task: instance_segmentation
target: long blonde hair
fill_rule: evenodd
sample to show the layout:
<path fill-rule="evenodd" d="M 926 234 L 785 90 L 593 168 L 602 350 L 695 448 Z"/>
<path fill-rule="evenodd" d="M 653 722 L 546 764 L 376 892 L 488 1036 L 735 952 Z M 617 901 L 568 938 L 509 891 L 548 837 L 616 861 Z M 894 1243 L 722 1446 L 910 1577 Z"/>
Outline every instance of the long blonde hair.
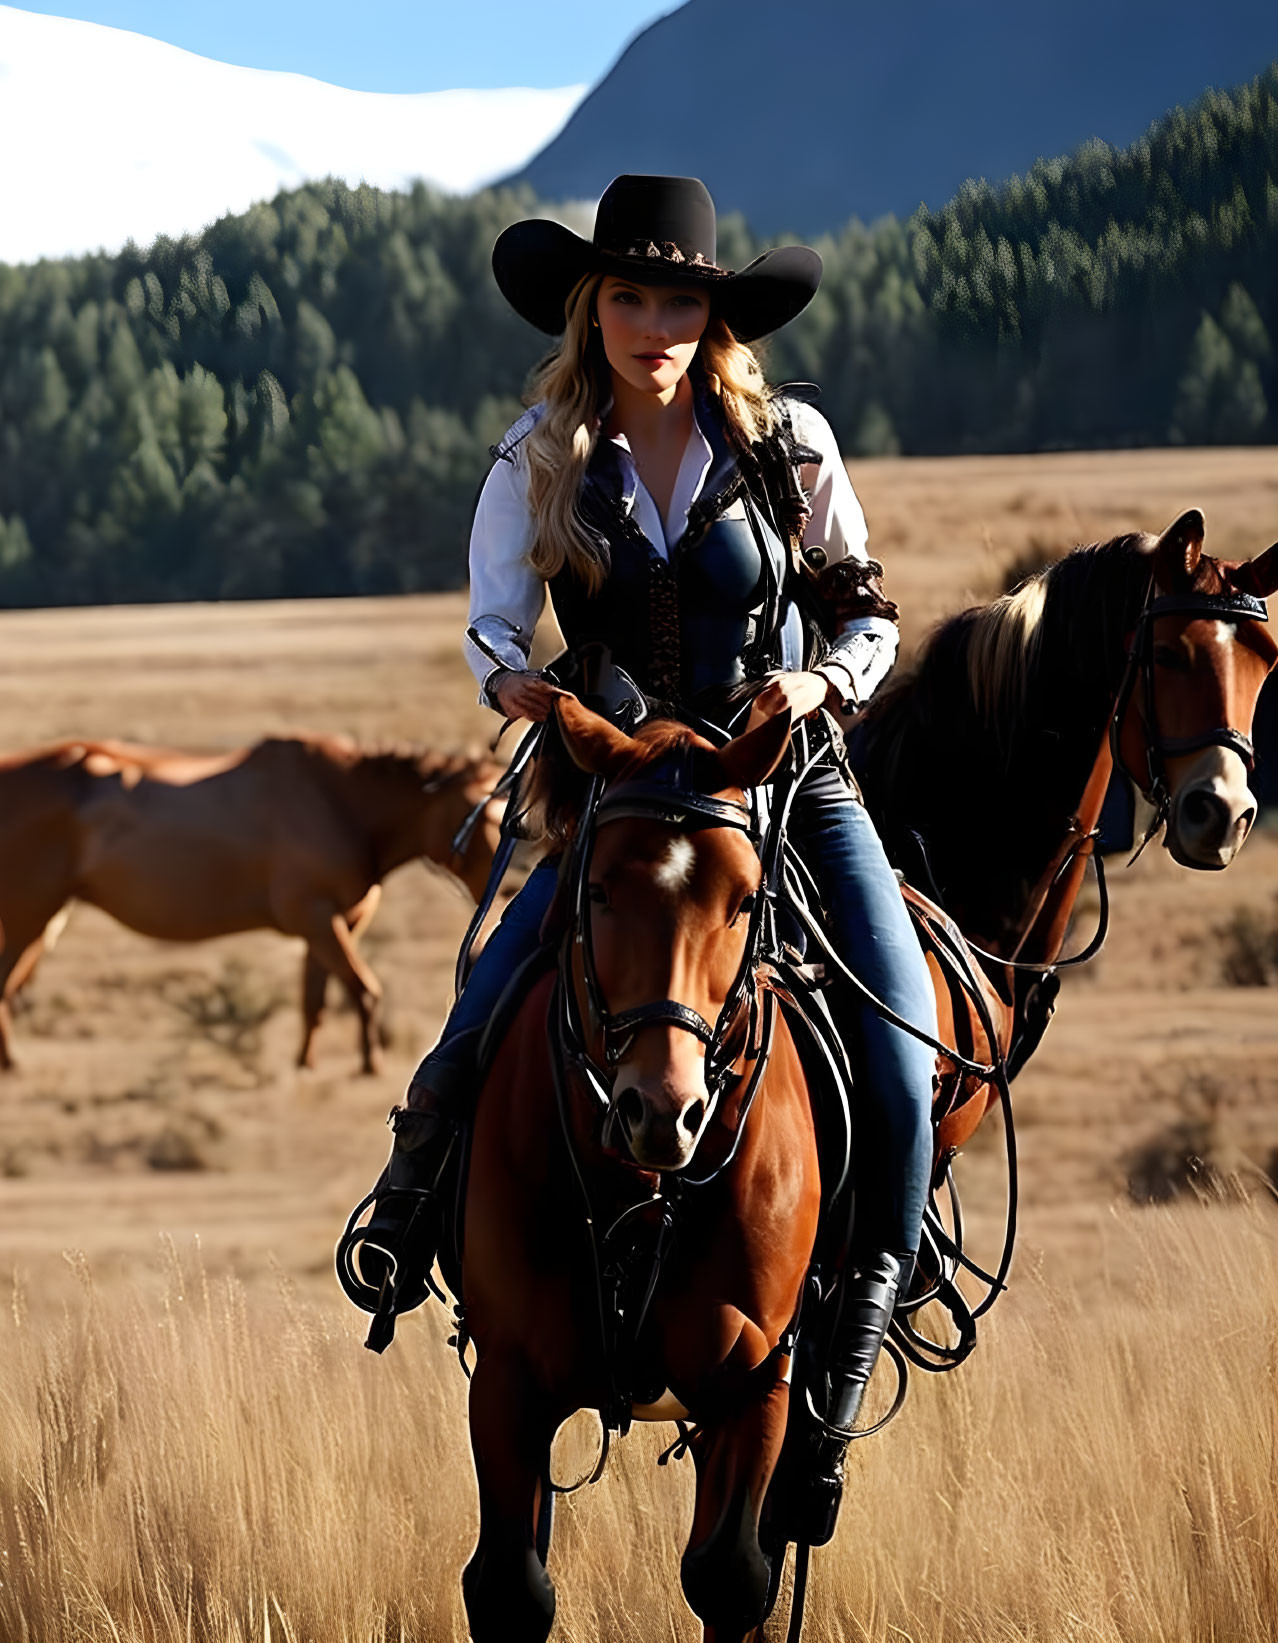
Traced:
<path fill-rule="evenodd" d="M 607 396 L 610 370 L 599 335 L 591 323 L 603 274 L 585 275 L 572 290 L 566 306 L 567 326 L 561 343 L 540 367 L 531 386 L 529 402 L 544 404 L 543 414 L 524 443 L 529 472 L 528 503 L 536 531 L 528 557 L 531 567 L 548 580 L 566 566 L 593 592 L 600 587 L 609 569 L 607 554 L 586 530 L 577 507 L 581 485 L 598 438 L 599 408 Z M 743 450 L 771 432 L 777 420 L 760 363 L 752 349 L 737 340 L 713 308 L 693 363 L 720 400 L 729 437 Z"/>

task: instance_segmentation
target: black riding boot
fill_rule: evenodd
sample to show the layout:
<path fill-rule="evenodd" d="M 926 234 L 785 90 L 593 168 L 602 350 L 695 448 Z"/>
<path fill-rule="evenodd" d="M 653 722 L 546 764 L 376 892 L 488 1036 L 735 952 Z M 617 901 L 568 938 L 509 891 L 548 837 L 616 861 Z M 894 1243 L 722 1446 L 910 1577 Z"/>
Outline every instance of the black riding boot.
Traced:
<path fill-rule="evenodd" d="M 806 1487 L 807 1538 L 812 1545 L 825 1545 L 833 1536 L 843 1489 L 846 1451 L 898 1297 L 904 1294 L 910 1279 L 914 1256 L 884 1251 L 868 1256 L 849 1268 L 842 1280 L 844 1295 L 830 1349 L 827 1367 L 829 1390 L 823 1429 L 816 1435 Z"/>
<path fill-rule="evenodd" d="M 425 1057 L 407 1088 L 405 1105 L 393 1108 L 388 1121 L 394 1135 L 390 1156 L 369 1197 L 357 1209 L 338 1248 L 338 1275 L 347 1294 L 355 1303 L 376 1314 L 367 1344 L 380 1352 L 393 1336 L 394 1317 L 423 1303 L 431 1289 L 428 1279 L 444 1229 L 440 1189 L 463 1123 L 473 1081 L 473 1055 L 478 1034 L 462 1034 L 449 1042 L 445 1056 L 433 1051 Z M 371 1201 L 373 1209 L 367 1224 L 355 1226 L 361 1210 Z"/>

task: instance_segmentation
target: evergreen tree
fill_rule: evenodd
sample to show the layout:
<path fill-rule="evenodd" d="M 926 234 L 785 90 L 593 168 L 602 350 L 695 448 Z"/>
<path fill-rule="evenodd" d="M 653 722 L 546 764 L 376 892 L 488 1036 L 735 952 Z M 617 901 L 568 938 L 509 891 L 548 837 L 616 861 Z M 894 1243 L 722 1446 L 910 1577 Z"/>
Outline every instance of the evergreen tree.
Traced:
<path fill-rule="evenodd" d="M 1255 438 L 1264 425 L 1268 411 L 1256 361 L 1239 358 L 1227 332 L 1208 315 L 1203 315 L 1191 347 L 1187 366 L 1179 388 L 1173 425 L 1173 438 L 1186 443 L 1243 443 Z"/>
<path fill-rule="evenodd" d="M 467 524 L 491 445 L 517 414 L 527 375 L 548 344 L 504 303 L 490 275 L 491 243 L 510 221 L 546 212 L 525 188 L 451 198 L 420 184 L 401 194 L 325 181 L 284 193 L 196 235 L 25 268 L 0 267 L 0 604 L 382 592 L 457 585 L 464 577 Z M 819 240 L 826 273 L 815 301 L 763 347 L 769 378 L 818 381 L 824 410 L 846 448 L 863 455 L 1274 439 L 1277 433 L 1278 66 L 1248 85 L 1173 113 L 1125 151 L 1095 142 L 998 187 L 969 182 L 943 210 L 843 229 Z M 720 222 L 720 260 L 739 268 L 765 248 L 739 216 Z M 577 205 L 556 212 L 588 236 L 593 213 Z"/>

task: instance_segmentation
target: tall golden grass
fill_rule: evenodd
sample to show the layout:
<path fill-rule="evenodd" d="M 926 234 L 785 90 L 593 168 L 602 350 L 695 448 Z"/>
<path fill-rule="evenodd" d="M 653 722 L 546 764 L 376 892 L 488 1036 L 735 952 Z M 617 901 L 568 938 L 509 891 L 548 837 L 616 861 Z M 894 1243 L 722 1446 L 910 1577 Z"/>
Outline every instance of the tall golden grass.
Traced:
<path fill-rule="evenodd" d="M 0 1638 L 10 1643 L 370 1643 L 465 1638 L 457 1578 L 473 1537 L 475 1509 L 464 1423 L 464 1386 L 446 1349 L 438 1308 L 409 1320 L 383 1360 L 361 1350 L 360 1321 L 339 1302 L 206 1279 L 195 1255 L 172 1254 L 164 1287 L 100 1294 L 82 1258 L 77 1290 L 49 1326 L 34 1326 L 20 1286 L 0 1331 Z M 917 1387 L 900 1423 L 859 1449 L 836 1543 L 815 1556 L 806 1640 L 909 1640 L 913 1643 L 1252 1641 L 1272 1637 L 1278 1617 L 1278 1260 L 1270 1208 L 1220 1203 L 1115 1214 L 1100 1269 L 1072 1287 L 1025 1270 L 995 1315 L 979 1353 L 961 1373 Z M 699 1634 L 677 1591 L 677 1560 L 690 1502 L 690 1466 L 653 1469 L 666 1427 L 630 1436 L 602 1485 L 561 1505 L 551 1566 L 560 1587 L 559 1640 L 694 1639 Z"/>

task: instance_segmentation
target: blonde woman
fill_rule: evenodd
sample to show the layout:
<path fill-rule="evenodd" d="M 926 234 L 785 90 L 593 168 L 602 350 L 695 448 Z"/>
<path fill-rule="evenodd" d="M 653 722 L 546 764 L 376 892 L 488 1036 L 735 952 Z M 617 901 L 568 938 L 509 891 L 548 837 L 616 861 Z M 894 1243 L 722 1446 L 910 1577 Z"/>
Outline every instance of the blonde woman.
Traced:
<path fill-rule="evenodd" d="M 728 702 L 752 694 L 755 719 L 789 709 L 795 718 L 864 701 L 891 666 L 896 652 L 895 608 L 879 592 L 862 513 L 828 424 L 804 399 L 769 390 L 749 342 L 797 316 L 818 289 L 821 259 L 805 246 L 773 249 L 736 274 L 717 265 L 714 205 L 696 178 L 623 175 L 602 196 L 591 242 L 550 221 L 521 221 L 499 236 L 492 260 L 499 288 L 522 317 L 563 340 L 538 375 L 534 404 L 500 442 L 475 515 L 470 551 L 472 639 L 466 649 L 484 700 L 511 718 L 545 719 L 557 688 L 528 667 L 529 645 L 548 592 L 569 646 L 601 640 L 644 692 L 670 709 L 721 720 Z M 850 1432 L 897 1295 L 906 1285 L 917 1249 L 931 1163 L 932 1051 L 847 998 L 848 1042 L 858 1074 L 857 1155 L 861 1161 L 849 1282 L 832 1360 L 826 1422 L 834 1433 Z M 831 754 L 799 791 L 791 833 L 815 878 L 840 952 L 866 983 L 902 1017 L 935 1034 L 933 992 L 895 880 L 868 815 Z M 395 1119 L 396 1143 L 382 1185 L 429 1185 L 473 1083 L 472 1047 L 513 970 L 537 945 L 555 874 L 543 865 L 509 906 Z M 832 643 L 814 644 L 801 615 L 805 579 L 833 601 Z M 392 1198 L 375 1215 L 376 1244 L 393 1247 L 402 1215 Z M 844 1446 L 835 1440 L 821 1463 L 836 1488 Z"/>

